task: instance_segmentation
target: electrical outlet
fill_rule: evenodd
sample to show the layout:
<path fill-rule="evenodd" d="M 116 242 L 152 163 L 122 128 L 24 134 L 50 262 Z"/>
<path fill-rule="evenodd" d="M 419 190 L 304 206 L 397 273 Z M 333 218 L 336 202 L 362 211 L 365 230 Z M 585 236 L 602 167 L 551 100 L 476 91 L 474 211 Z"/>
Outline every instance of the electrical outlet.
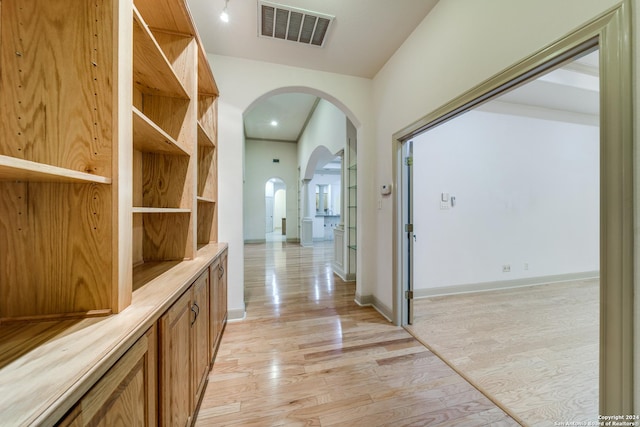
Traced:
<path fill-rule="evenodd" d="M 440 204 L 440 209 L 443 210 L 448 210 L 449 208 L 449 203 L 448 201 L 446 202 L 441 201 Z"/>
<path fill-rule="evenodd" d="M 502 271 L 505 272 L 510 272 L 511 270 L 511 269 L 510 265 L 506 264 L 508 265 L 503 265 L 502 267 Z"/>

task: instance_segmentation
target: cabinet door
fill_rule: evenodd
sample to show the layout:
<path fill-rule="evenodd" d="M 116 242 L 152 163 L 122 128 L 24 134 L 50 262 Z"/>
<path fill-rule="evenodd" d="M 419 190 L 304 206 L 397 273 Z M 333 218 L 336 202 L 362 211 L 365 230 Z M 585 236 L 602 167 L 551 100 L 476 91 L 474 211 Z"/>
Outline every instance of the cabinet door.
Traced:
<path fill-rule="evenodd" d="M 192 325 L 192 345 L 193 357 L 192 361 L 193 371 L 193 387 L 192 389 L 194 410 L 205 384 L 209 370 L 209 327 L 208 323 L 209 313 L 209 272 L 207 269 L 196 281 L 192 286 L 192 306 L 195 310 L 196 316 Z"/>
<path fill-rule="evenodd" d="M 219 301 L 219 330 L 220 338 L 226 322 L 227 318 L 227 288 L 228 284 L 227 265 L 227 252 L 225 251 L 221 258 L 221 273 L 219 287 L 219 292 L 220 296 Z"/>
<path fill-rule="evenodd" d="M 189 290 L 177 301 L 167 311 L 159 320 L 160 330 L 160 379 L 159 383 L 160 391 L 160 424 L 164 426 L 176 426 L 183 427 L 189 425 L 191 421 L 191 353 L 190 349 L 191 335 L 191 324 L 195 317 L 191 302 L 191 291 Z"/>
<path fill-rule="evenodd" d="M 58 425 L 63 426 L 98 426 L 109 427 L 114 425 L 139 426 L 157 426 L 156 413 L 156 395 L 157 391 L 156 376 L 157 369 L 156 354 L 156 330 L 154 326 L 130 348 L 78 403 Z"/>
<path fill-rule="evenodd" d="M 218 318 L 220 309 L 219 304 L 220 297 L 219 292 L 219 286 L 220 258 L 218 258 L 210 265 L 210 316 L 209 321 L 210 343 L 210 349 L 209 360 L 212 361 L 215 355 L 218 343 L 219 335 L 219 331 Z"/>

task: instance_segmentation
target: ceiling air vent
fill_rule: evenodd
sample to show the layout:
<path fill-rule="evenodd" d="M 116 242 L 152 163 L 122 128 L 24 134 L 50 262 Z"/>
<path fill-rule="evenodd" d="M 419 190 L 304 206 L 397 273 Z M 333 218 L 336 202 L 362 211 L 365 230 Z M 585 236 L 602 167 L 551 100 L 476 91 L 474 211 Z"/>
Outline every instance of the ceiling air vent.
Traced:
<path fill-rule="evenodd" d="M 273 3 L 265 1 L 258 1 L 259 13 L 259 35 L 263 37 L 286 40 L 321 47 L 323 46 L 329 28 L 334 16 L 319 13 Z"/>

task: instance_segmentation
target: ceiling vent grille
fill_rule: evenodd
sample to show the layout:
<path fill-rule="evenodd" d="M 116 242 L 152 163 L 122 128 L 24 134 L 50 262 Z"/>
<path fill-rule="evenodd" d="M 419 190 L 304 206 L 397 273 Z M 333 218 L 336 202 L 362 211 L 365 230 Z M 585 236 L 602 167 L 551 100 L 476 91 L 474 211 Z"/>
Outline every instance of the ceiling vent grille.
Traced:
<path fill-rule="evenodd" d="M 272 38 L 291 41 L 314 46 L 323 47 L 330 25 L 335 17 L 328 15 L 273 3 L 265 1 L 258 1 L 259 13 L 259 34 L 261 37 Z"/>

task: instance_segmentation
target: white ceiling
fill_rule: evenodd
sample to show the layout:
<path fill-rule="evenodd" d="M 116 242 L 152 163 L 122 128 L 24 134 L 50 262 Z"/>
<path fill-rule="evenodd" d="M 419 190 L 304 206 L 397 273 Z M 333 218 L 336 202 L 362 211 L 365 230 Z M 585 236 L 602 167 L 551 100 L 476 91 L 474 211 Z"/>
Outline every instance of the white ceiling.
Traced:
<path fill-rule="evenodd" d="M 598 51 L 597 51 L 548 73 L 495 99 L 480 107 L 481 110 L 513 114 L 529 114 L 536 113 L 521 107 L 533 107 L 550 111 L 552 116 L 560 120 L 575 120 L 575 115 L 584 116 L 579 118 L 579 123 L 597 123 L 599 110 Z M 300 93 L 276 95 L 264 100 L 245 114 L 245 134 L 247 138 L 297 142 L 318 100 L 316 96 Z M 278 126 L 271 126 L 271 120 L 277 120 Z"/>
<path fill-rule="evenodd" d="M 500 96 L 496 101 L 522 105 L 531 106 L 551 110 L 594 116 L 599 115 L 599 79 L 598 66 L 599 56 L 597 50 L 546 74 L 512 91 Z"/>
<path fill-rule="evenodd" d="M 270 2 L 335 16 L 328 33 L 324 47 L 307 46 L 288 41 L 258 37 L 258 0 L 228 0 L 229 23 L 225 23 L 218 19 L 226 0 L 187 0 L 207 52 L 343 74 L 372 78 L 436 4 L 437 0 L 271 0 Z M 493 104 L 501 104 L 501 110 L 523 106 L 575 113 L 596 117 L 599 109 L 598 79 L 597 75 L 598 57 L 596 52 L 564 66 L 506 94 L 482 107 L 489 110 Z M 296 142 L 319 100 L 315 96 L 304 94 L 281 94 L 268 98 L 245 114 L 245 136 L 249 138 Z M 271 120 L 277 120 L 278 126 L 271 126 Z"/>
<path fill-rule="evenodd" d="M 206 51 L 210 53 L 244 58 L 368 78 L 373 78 L 398 48 L 435 5 L 438 0 L 271 0 L 275 3 L 335 16 L 327 35 L 324 47 L 308 46 L 293 42 L 258 37 L 258 0 L 228 0 L 229 23 L 224 23 L 218 18 L 225 5 L 225 0 L 187 0 Z"/>
<path fill-rule="evenodd" d="M 271 96 L 256 105 L 244 115 L 245 137 L 249 139 L 277 140 L 296 143 L 299 138 L 319 99 L 315 96 L 301 93 L 291 93 Z M 278 125 L 271 125 L 274 120 Z"/>

